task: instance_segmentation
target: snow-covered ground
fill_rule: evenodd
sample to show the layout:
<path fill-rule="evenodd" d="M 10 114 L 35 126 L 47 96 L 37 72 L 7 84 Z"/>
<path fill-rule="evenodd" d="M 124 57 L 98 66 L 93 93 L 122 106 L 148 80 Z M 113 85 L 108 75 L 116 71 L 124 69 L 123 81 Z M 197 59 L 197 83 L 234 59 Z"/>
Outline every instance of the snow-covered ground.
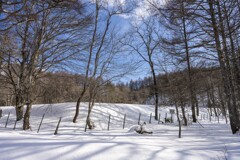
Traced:
<path fill-rule="evenodd" d="M 15 130 L 13 130 L 15 121 L 15 112 L 13 107 L 2 107 L 3 112 L 3 116 L 0 120 L 0 160 L 31 160 L 35 159 L 48 160 L 89 160 L 136 160 L 158 160 L 162 159 L 167 160 L 221 160 L 225 159 L 232 160 L 240 160 L 240 136 L 231 134 L 230 126 L 226 124 L 224 119 L 220 118 L 220 123 L 214 118 L 210 121 L 206 119 L 199 120 L 203 127 L 198 124 L 193 124 L 190 126 L 182 128 L 182 138 L 178 139 L 178 126 L 175 124 L 160 124 L 152 118 L 152 123 L 148 125 L 150 113 L 154 111 L 154 106 L 125 104 L 96 104 L 92 114 L 92 118 L 97 127 L 93 130 L 84 132 L 87 103 L 83 103 L 80 108 L 80 113 L 78 123 L 72 123 L 72 119 L 75 111 L 75 103 L 61 103 L 63 104 L 45 105 L 35 105 L 32 110 L 31 121 L 31 131 L 22 131 L 22 122 L 18 122 Z M 134 132 L 133 128 L 138 123 L 139 113 L 141 113 L 141 123 L 147 122 L 147 127 L 154 132 L 150 135 L 140 135 Z M 160 108 L 161 120 L 163 120 L 167 112 L 170 118 L 169 107 Z M 63 117 L 57 135 L 53 134 L 60 117 Z M 45 113 L 45 117 L 39 133 L 37 132 L 43 113 Z M 207 112 L 205 108 L 201 110 L 202 117 L 206 117 Z M 107 129 L 109 114 L 111 114 L 110 130 Z M 5 128 L 7 116 L 10 111 L 10 115 L 7 127 Z M 124 130 L 123 125 L 124 114 L 126 114 L 126 123 Z"/>

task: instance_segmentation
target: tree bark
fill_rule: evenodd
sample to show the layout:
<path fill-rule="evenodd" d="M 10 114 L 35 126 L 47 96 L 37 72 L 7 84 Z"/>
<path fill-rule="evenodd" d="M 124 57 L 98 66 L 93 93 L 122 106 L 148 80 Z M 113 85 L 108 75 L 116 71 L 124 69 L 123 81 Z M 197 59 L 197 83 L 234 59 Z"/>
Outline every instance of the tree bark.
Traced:
<path fill-rule="evenodd" d="M 177 103 L 175 103 L 176 113 L 177 111 L 176 115 L 177 113 L 177 118 L 179 127 L 179 131 L 178 138 L 179 138 L 183 137 L 181 135 L 181 121 L 179 116 L 179 112 Z"/>
<path fill-rule="evenodd" d="M 216 0 L 217 10 L 218 8 L 218 14 L 220 26 L 221 29 L 220 30 L 221 35 L 223 44 L 223 51 L 225 54 L 226 60 L 225 58 L 227 72 L 228 74 L 228 79 L 229 87 L 228 87 L 230 94 L 229 94 L 231 101 L 231 106 L 228 106 L 233 110 L 232 113 L 228 113 L 231 114 L 232 114 L 232 119 L 233 119 L 232 123 L 230 122 L 232 129 L 233 134 L 237 133 L 236 132 L 240 127 L 240 119 L 237 103 L 236 90 L 234 86 L 234 74 L 238 74 L 234 72 L 234 67 L 231 66 L 230 61 L 231 61 L 228 54 L 230 53 L 227 46 L 226 32 L 225 31 L 224 24 L 222 16 L 222 10 L 220 6 L 219 0 Z M 233 72 L 232 70 L 233 68 Z"/>
<path fill-rule="evenodd" d="M 185 109 L 183 104 L 181 102 L 181 109 L 183 117 L 184 125 L 187 126 L 187 121 Z"/>
<path fill-rule="evenodd" d="M 189 47 L 187 37 L 186 22 L 185 15 L 185 11 L 184 2 L 181 2 L 182 6 L 182 9 L 181 7 L 183 14 L 182 12 L 183 16 L 182 20 L 183 28 L 184 39 L 185 49 L 186 57 L 188 73 L 189 88 L 190 96 L 191 106 L 193 122 L 196 122 L 197 121 L 196 114 L 196 96 L 194 90 L 192 77 L 192 73 L 190 59 Z"/>
<path fill-rule="evenodd" d="M 30 117 L 31 113 L 32 103 L 30 102 L 27 106 L 27 107 L 26 111 L 24 115 L 23 126 L 23 130 L 26 130 L 31 129 L 30 122 Z"/>
<path fill-rule="evenodd" d="M 84 95 L 86 91 L 86 88 L 84 87 L 83 91 L 82 91 L 80 96 L 79 97 L 77 101 L 75 114 L 73 119 L 73 123 L 77 123 L 77 119 L 79 115 L 79 112 L 80 104 Z"/>
<path fill-rule="evenodd" d="M 226 99 L 229 112 L 230 124 L 233 135 L 234 134 L 238 131 L 240 123 L 239 122 L 239 117 L 236 116 L 237 113 L 238 115 L 238 111 L 236 107 L 232 102 L 234 102 L 235 101 L 234 96 L 231 92 L 231 83 L 229 78 L 230 76 L 229 69 L 227 69 L 225 65 L 227 62 L 226 58 L 222 50 L 221 44 L 219 36 L 220 36 L 218 29 L 217 21 L 215 16 L 215 12 L 213 4 L 214 4 L 215 0 L 208 0 L 209 9 L 210 13 L 212 26 L 214 33 L 214 38 L 218 55 L 218 59 L 220 64 L 221 72 L 224 85 L 224 91 L 226 95 Z M 225 54 L 227 54 L 226 52 Z"/>
<path fill-rule="evenodd" d="M 226 20 L 227 27 L 228 33 L 227 33 L 229 37 L 230 42 L 231 56 L 231 60 L 233 67 L 230 68 L 232 68 L 233 78 L 234 79 L 237 97 L 240 99 L 240 60 L 238 63 L 238 57 L 237 59 L 238 53 L 237 55 L 237 50 L 235 50 L 235 46 L 233 36 L 236 31 L 233 31 L 231 26 L 230 25 L 230 19 L 226 6 L 226 2 L 223 2 L 223 10 L 224 16 Z M 237 37 L 236 39 L 238 39 Z M 238 42 L 237 43 L 238 45 Z M 239 57 L 240 59 L 240 56 Z"/>
<path fill-rule="evenodd" d="M 85 78 L 83 90 L 80 95 L 77 102 L 76 107 L 76 109 L 75 114 L 73 119 L 73 123 L 76 123 L 77 121 L 77 120 L 79 113 L 80 104 L 83 97 L 88 87 L 89 83 L 88 80 L 89 82 L 89 72 L 92 58 L 93 54 L 93 53 L 95 42 L 97 35 L 98 22 L 99 20 L 98 21 L 99 13 L 99 8 L 100 10 L 99 6 L 98 1 L 96 1 L 95 8 L 95 13 L 94 24 L 94 28 L 91 41 L 89 51 L 89 55 L 87 63 L 87 66 L 85 74 Z"/>
<path fill-rule="evenodd" d="M 16 109 L 15 107 L 16 115 L 16 120 L 19 121 L 23 119 L 23 111 L 24 107 L 22 95 L 19 95 L 19 93 L 15 96 L 16 98 Z"/>
<path fill-rule="evenodd" d="M 91 114 L 95 101 L 95 96 L 97 92 L 95 91 L 93 90 L 95 89 L 91 89 L 90 91 L 89 89 L 89 95 L 90 95 L 88 107 L 88 112 L 86 122 L 85 132 L 88 126 L 89 129 L 93 129 L 94 128 L 93 121 L 92 123 L 90 116 L 91 118 Z"/>
<path fill-rule="evenodd" d="M 153 64 L 154 63 L 150 62 L 151 64 L 150 63 L 152 75 L 153 76 L 154 88 L 155 102 L 155 120 L 158 120 L 158 105 L 159 101 L 158 103 L 159 96 L 158 91 L 157 80 Z"/>

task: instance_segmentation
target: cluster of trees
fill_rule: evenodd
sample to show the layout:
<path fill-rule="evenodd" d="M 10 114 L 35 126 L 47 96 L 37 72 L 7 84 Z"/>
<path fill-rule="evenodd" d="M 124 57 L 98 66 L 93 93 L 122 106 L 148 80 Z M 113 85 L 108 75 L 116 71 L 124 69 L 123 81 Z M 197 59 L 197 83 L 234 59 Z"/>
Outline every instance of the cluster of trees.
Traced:
<path fill-rule="evenodd" d="M 210 62 L 205 59 L 216 59 L 216 62 L 220 69 L 221 75 L 221 80 L 224 93 L 225 93 L 223 98 L 229 112 L 230 123 L 233 133 L 236 133 L 240 126 L 239 106 L 240 95 L 239 92 L 239 82 L 240 84 L 239 73 L 240 61 L 239 57 L 240 53 L 239 46 L 240 20 L 239 22 L 240 5 L 239 1 L 232 0 L 228 1 L 212 0 L 201 1 L 195 0 L 172 0 L 166 1 L 166 5 L 162 6 L 156 2 L 152 1 L 150 3 L 152 9 L 155 13 L 162 25 L 170 35 L 162 36 L 162 47 L 168 54 L 175 56 L 175 63 L 183 63 L 188 72 L 187 77 L 188 87 L 192 111 L 193 121 L 196 122 L 196 117 L 197 99 L 195 86 L 193 76 L 193 69 L 194 65 L 200 61 Z"/>
<path fill-rule="evenodd" d="M 30 116 L 32 104 L 36 101 L 37 95 L 35 90 L 38 89 L 38 82 L 41 78 L 44 72 L 55 66 L 81 50 L 79 46 L 82 42 L 79 38 L 83 33 L 78 30 L 84 30 L 90 24 L 90 17 L 83 15 L 84 5 L 77 1 L 36 1 L 20 0 L 18 1 L 1 1 L 1 14 L 0 18 L 1 26 L 0 30 L 1 30 L 1 79 L 7 83 L 13 93 L 16 107 L 16 119 L 19 120 L 23 119 L 23 129 L 30 129 Z M 26 112 L 23 115 L 23 106 L 27 104 Z"/>
<path fill-rule="evenodd" d="M 70 1 L 64 0 L 47 1 L 38 0 L 34 1 L 28 0 L 0 0 L 0 79 L 4 93 L 9 92 L 4 99 L 15 102 L 17 120 L 23 119 L 23 129 L 29 129 L 31 108 L 32 104 L 38 102 L 51 103 L 65 101 L 77 101 L 75 114 L 73 118 L 73 123 L 77 123 L 81 102 L 88 101 L 88 115 L 86 119 L 86 128 L 93 128 L 91 120 L 91 112 L 96 101 L 105 102 L 145 103 L 149 101 L 154 101 L 155 109 L 155 119 L 158 120 L 158 108 L 160 104 L 171 104 L 176 106 L 176 110 L 181 109 L 184 120 L 185 106 L 191 106 L 193 122 L 197 122 L 197 117 L 199 113 L 199 105 L 205 105 L 213 109 L 217 115 L 219 108 L 225 116 L 229 115 L 232 132 L 236 133 L 240 126 L 240 38 L 240 2 L 233 0 L 226 1 L 214 0 L 168 0 L 164 1 L 148 0 L 144 2 L 115 0 L 111 1 L 104 0 L 84 1 L 74 0 Z M 150 76 L 138 81 L 131 81 L 127 84 L 113 85 L 113 82 L 139 68 L 139 61 L 149 68 Z M 121 31 L 113 22 L 115 17 L 134 14 L 138 7 L 145 8 L 146 16 L 136 17 L 132 19 L 127 31 Z M 75 74 L 59 72 L 62 68 Z M 23 115 L 23 107 L 27 103 L 26 111 Z"/>
<path fill-rule="evenodd" d="M 239 20 L 240 6 L 238 1 L 230 0 L 231 1 L 209 0 L 204 1 L 200 0 L 175 0 L 161 1 L 149 0 L 146 2 L 147 10 L 150 12 L 148 17 L 141 17 L 138 23 L 132 25 L 132 28 L 126 36 L 123 43 L 129 47 L 129 50 L 142 58 L 149 66 L 153 83 L 153 88 L 155 99 L 155 119 L 157 119 L 157 113 L 159 93 L 158 85 L 162 85 L 157 83 L 156 72 L 161 71 L 165 73 L 172 89 L 172 93 L 176 93 L 176 88 L 174 79 L 170 78 L 170 72 L 174 70 L 187 70 L 186 79 L 186 83 L 188 94 L 184 97 L 188 97 L 191 106 L 193 122 L 197 122 L 198 104 L 198 99 L 197 95 L 193 69 L 203 65 L 213 67 L 211 66 L 219 67 L 221 72 L 221 80 L 224 93 L 224 102 L 228 108 L 232 132 L 236 133 L 240 126 L 239 119 L 240 119 L 239 110 L 239 85 L 240 81 L 239 76 L 239 54 L 239 28 L 240 24 Z M 180 106 L 181 102 L 176 95 L 171 98 L 176 106 Z"/>
<path fill-rule="evenodd" d="M 57 72 L 55 73 L 49 72 L 44 74 L 44 77 L 37 81 L 37 85 L 34 88 L 33 94 L 37 97 L 34 103 L 41 104 L 63 103 L 64 102 L 75 102 L 78 97 L 79 93 L 83 88 L 84 77 L 82 75 L 67 73 L 69 72 Z M 96 100 L 97 102 L 114 103 L 138 103 L 131 98 L 131 94 L 130 90 L 127 85 L 123 84 L 124 83 L 115 84 L 109 81 L 106 85 L 102 86 L 101 92 L 97 95 Z M 3 82 L 1 84 L 2 89 L 0 91 L 1 96 L 0 99 L 0 106 L 14 106 L 16 102 L 13 94 L 11 88 L 6 88 L 7 83 Z M 89 102 L 88 95 L 84 95 L 82 102 Z"/>
<path fill-rule="evenodd" d="M 210 109 L 210 114 L 215 113 L 213 114 L 218 115 L 222 112 L 225 117 L 226 115 L 226 108 L 225 103 L 223 97 L 223 89 L 221 81 L 221 75 L 219 67 L 207 68 L 193 68 L 194 90 L 195 90 L 197 99 L 196 104 L 196 113 L 199 117 L 199 106 L 206 107 Z M 191 106 L 190 96 L 188 91 L 187 70 L 178 71 L 172 72 L 168 74 L 161 74 L 157 76 L 157 83 L 161 85 L 158 86 L 159 98 L 159 106 L 170 106 L 175 105 L 175 101 L 179 101 L 179 107 L 181 107 L 182 115 L 185 116 L 185 108 Z M 152 78 L 147 76 L 146 78 L 133 81 L 132 80 L 126 84 L 130 88 L 130 93 L 133 97 L 132 102 L 150 104 L 154 104 L 154 96 Z"/>
<path fill-rule="evenodd" d="M 90 2 L 84 2 L 76 0 L 69 1 L 67 0 L 46 1 L 38 0 L 34 1 L 30 0 L 19 0 L 15 1 L 1 0 L 0 4 L 0 44 L 1 42 L 0 55 L 1 87 L 6 89 L 15 103 L 16 113 L 16 121 L 23 120 L 23 129 L 26 130 L 30 128 L 30 117 L 32 104 L 42 100 L 47 101 L 57 101 L 66 95 L 77 100 L 76 113 L 72 121 L 76 123 L 78 117 L 80 102 L 87 98 L 89 102 L 89 112 L 87 120 L 90 129 L 91 127 L 90 114 L 96 98 L 103 89 L 113 80 L 126 74 L 132 68 L 126 66 L 125 68 L 120 67 L 125 64 L 118 61 L 118 56 L 124 52 L 118 42 L 120 37 L 117 28 L 111 22 L 113 17 L 120 14 L 127 13 L 131 10 L 131 5 L 121 5 L 121 1 L 111 2 L 98 0 Z M 62 81 L 55 81 L 61 83 L 55 83 L 54 79 L 50 72 L 63 69 L 79 74 L 76 77 L 81 84 L 75 88 L 69 83 L 69 90 L 73 90 L 74 95 L 67 95 L 61 86 Z M 25 104 L 28 105 L 24 114 L 23 109 Z M 127 60 L 125 63 L 131 64 Z M 56 80 L 60 75 L 56 76 Z"/>

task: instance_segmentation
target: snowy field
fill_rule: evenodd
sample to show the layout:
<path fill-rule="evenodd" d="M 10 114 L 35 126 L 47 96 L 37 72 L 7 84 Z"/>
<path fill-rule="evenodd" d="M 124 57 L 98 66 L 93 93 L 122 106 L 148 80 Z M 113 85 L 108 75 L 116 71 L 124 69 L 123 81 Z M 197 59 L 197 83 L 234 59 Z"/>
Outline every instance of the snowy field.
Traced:
<path fill-rule="evenodd" d="M 75 103 L 61 103 L 63 104 L 45 105 L 35 105 L 32 110 L 31 121 L 31 131 L 22 131 L 22 122 L 17 122 L 15 131 L 13 130 L 15 122 L 15 112 L 13 107 L 2 107 L 3 112 L 3 116 L 0 120 L 0 160 L 35 160 L 39 159 L 44 160 L 134 160 L 232 160 L 240 160 L 240 136 L 231 134 L 230 126 L 226 124 L 224 119 L 220 118 L 220 123 L 214 118 L 210 121 L 206 118 L 207 112 L 206 108 L 201 110 L 201 117 L 199 121 L 203 126 L 199 124 L 193 124 L 187 127 L 182 127 L 182 138 L 178 139 L 178 126 L 175 124 L 160 124 L 152 118 L 152 123 L 149 124 L 150 115 L 154 110 L 153 106 L 141 105 L 119 104 L 96 104 L 92 114 L 92 118 L 97 127 L 91 131 L 84 132 L 84 128 L 86 116 L 86 111 L 87 103 L 83 103 L 80 108 L 79 122 L 73 125 L 72 120 L 75 109 Z M 141 123 L 147 122 L 147 127 L 154 132 L 150 135 L 139 135 L 132 129 L 138 124 L 139 113 L 141 113 Z M 166 112 L 170 118 L 169 108 L 160 108 L 161 120 L 165 118 Z M 57 135 L 53 135 L 60 116 L 62 119 Z M 40 121 L 45 112 L 45 116 L 40 131 L 37 133 Z M 124 130 L 123 125 L 124 114 L 126 114 L 126 122 Z M 109 114 L 112 115 L 108 132 L 108 125 Z M 8 124 L 6 127 L 6 121 L 10 111 Z"/>

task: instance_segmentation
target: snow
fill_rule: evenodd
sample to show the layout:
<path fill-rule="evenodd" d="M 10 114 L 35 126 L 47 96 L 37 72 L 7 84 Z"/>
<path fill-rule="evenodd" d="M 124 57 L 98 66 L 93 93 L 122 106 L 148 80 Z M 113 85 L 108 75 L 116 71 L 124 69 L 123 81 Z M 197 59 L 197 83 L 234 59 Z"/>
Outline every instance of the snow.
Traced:
<path fill-rule="evenodd" d="M 13 130 L 15 120 L 15 112 L 13 107 L 2 107 L 3 112 L 3 116 L 0 120 L 0 160 L 30 160 L 35 159 L 50 160 L 54 159 L 63 160 L 71 159 L 72 160 L 124 160 L 128 159 L 149 160 L 161 159 L 170 160 L 219 160 L 223 159 L 234 160 L 240 160 L 240 135 L 232 135 L 229 124 L 225 124 L 225 120 L 220 117 L 220 123 L 213 117 L 211 122 L 208 120 L 199 120 L 203 127 L 198 124 L 193 124 L 187 127 L 182 127 L 182 138 L 178 139 L 178 128 L 177 124 L 160 124 L 152 118 L 152 123 L 149 124 L 150 113 L 154 111 L 153 106 L 149 105 L 125 104 L 96 104 L 92 114 L 92 119 L 97 127 L 93 130 L 84 131 L 87 103 L 81 103 L 80 112 L 78 123 L 72 123 L 72 119 L 75 111 L 75 103 L 61 103 L 63 104 L 43 105 L 37 105 L 33 106 L 31 120 L 31 127 L 32 131 L 23 131 L 21 128 L 22 123 L 18 122 L 15 130 Z M 141 123 L 146 122 L 148 127 L 154 134 L 138 134 L 133 130 L 137 128 L 139 113 L 141 113 Z M 165 113 L 169 113 L 169 107 L 160 108 L 161 120 L 165 119 Z M 59 128 L 57 136 L 53 134 L 60 117 L 62 117 L 62 121 Z M 45 112 L 45 117 L 39 133 L 37 133 L 38 127 L 42 117 Z M 108 120 L 109 114 L 111 114 L 110 131 L 107 130 Z M 123 130 L 123 122 L 124 114 L 127 114 L 125 128 Z M 9 112 L 10 112 L 9 122 L 5 129 L 6 120 Z M 202 109 L 200 114 L 207 114 L 207 109 Z"/>

